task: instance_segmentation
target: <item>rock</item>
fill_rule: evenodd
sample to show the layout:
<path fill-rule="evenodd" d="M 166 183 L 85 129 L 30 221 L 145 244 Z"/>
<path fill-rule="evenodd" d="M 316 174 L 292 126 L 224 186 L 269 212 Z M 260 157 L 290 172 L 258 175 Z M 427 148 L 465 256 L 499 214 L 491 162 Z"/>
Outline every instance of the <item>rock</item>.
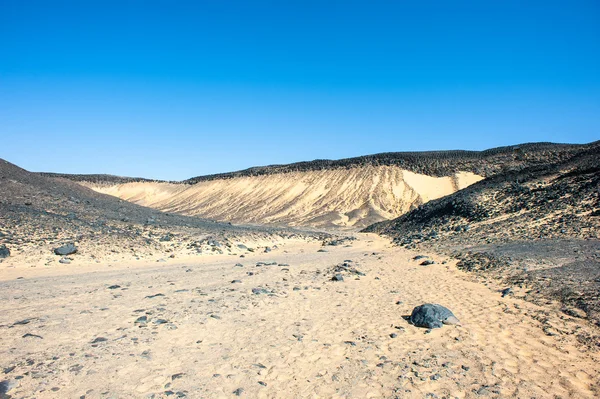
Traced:
<path fill-rule="evenodd" d="M 25 325 L 30 323 L 33 319 L 29 318 L 31 319 L 26 319 L 13 323 L 13 326 L 18 325 Z"/>
<path fill-rule="evenodd" d="M 428 256 L 422 255 L 418 255 L 414 257 L 413 256 L 413 260 L 419 260 L 429 258 Z"/>
<path fill-rule="evenodd" d="M 251 292 L 257 295 L 262 294 L 271 294 L 271 292 L 270 291 L 263 288 L 253 288 Z"/>
<path fill-rule="evenodd" d="M 235 390 L 232 393 L 236 396 L 240 396 L 244 393 L 244 389 L 243 388 L 239 388 Z"/>
<path fill-rule="evenodd" d="M 172 240 L 172 235 L 169 233 L 167 233 L 167 234 L 160 238 L 159 241 L 163 242 L 167 242 Z"/>
<path fill-rule="evenodd" d="M 106 288 L 111 290 L 120 288 L 120 285 L 112 285 Z"/>
<path fill-rule="evenodd" d="M 0 382 L 0 399 L 9 399 L 12 397 L 7 393 L 16 387 L 18 383 L 14 381 L 5 380 Z"/>
<path fill-rule="evenodd" d="M 512 288 L 508 287 L 510 288 L 506 288 L 501 291 L 502 297 L 505 297 L 509 295 L 513 295 L 514 293 L 512 289 Z"/>
<path fill-rule="evenodd" d="M 173 381 L 177 379 L 181 378 L 186 374 L 184 373 L 176 373 L 171 376 L 172 381 Z"/>
<path fill-rule="evenodd" d="M 62 246 L 54 249 L 54 254 L 63 256 L 70 255 L 76 253 L 78 249 L 77 248 L 73 243 L 69 243 L 67 244 Z"/>
<path fill-rule="evenodd" d="M 340 281 L 338 282 L 344 281 L 343 276 L 340 274 L 336 274 L 330 279 L 333 281 Z"/>
<path fill-rule="evenodd" d="M 9 248 L 4 245 L 1 245 L 0 248 L 0 259 L 6 258 L 10 256 L 10 252 Z"/>
<path fill-rule="evenodd" d="M 242 283 L 242 281 L 240 280 L 232 280 L 231 282 L 232 284 L 237 283 Z"/>
<path fill-rule="evenodd" d="M 139 324 L 143 326 L 145 326 L 147 322 L 148 321 L 147 316 L 140 316 L 142 317 L 138 317 L 135 321 L 134 324 Z"/>
<path fill-rule="evenodd" d="M 437 304 L 424 304 L 414 308 L 410 317 L 410 322 L 417 327 L 432 328 L 441 328 L 443 324 L 455 325 L 460 324 L 460 322 L 449 309 Z"/>
<path fill-rule="evenodd" d="M 61 258 L 59 261 L 59 263 L 64 264 L 69 264 L 71 263 L 70 259 L 65 257 L 66 258 Z"/>
<path fill-rule="evenodd" d="M 108 339 L 103 337 L 98 337 L 94 339 L 91 343 L 92 344 L 101 343 L 99 342 L 104 342 L 108 341 Z"/>
<path fill-rule="evenodd" d="M 426 266 L 431 265 L 436 263 L 432 260 L 426 260 L 420 263 L 421 266 Z"/>
<path fill-rule="evenodd" d="M 584 319 L 588 317 L 587 316 L 586 312 L 580 309 L 573 307 L 563 307 L 562 311 L 566 314 L 570 316 Z"/>
<path fill-rule="evenodd" d="M 23 335 L 22 338 L 29 338 L 27 337 L 36 338 L 43 339 L 43 337 L 39 335 L 35 334 L 27 333 Z"/>

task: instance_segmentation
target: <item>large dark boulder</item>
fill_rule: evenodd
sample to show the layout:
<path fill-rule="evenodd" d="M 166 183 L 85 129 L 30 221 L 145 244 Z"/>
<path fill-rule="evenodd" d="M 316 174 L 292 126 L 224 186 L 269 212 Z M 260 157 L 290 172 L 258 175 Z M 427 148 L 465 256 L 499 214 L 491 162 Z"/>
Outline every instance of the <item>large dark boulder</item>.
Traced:
<path fill-rule="evenodd" d="M 4 245 L 0 245 L 0 259 L 9 257 L 10 256 L 10 252 L 9 248 Z"/>
<path fill-rule="evenodd" d="M 455 325 L 460 323 L 460 322 L 449 309 L 437 304 L 424 304 L 414 308 L 410 317 L 410 322 L 417 327 L 432 328 L 441 328 L 443 324 Z"/>
<path fill-rule="evenodd" d="M 54 249 L 54 254 L 64 256 L 68 255 L 73 254 L 77 252 L 77 248 L 73 243 L 69 243 L 67 244 L 62 246 Z"/>

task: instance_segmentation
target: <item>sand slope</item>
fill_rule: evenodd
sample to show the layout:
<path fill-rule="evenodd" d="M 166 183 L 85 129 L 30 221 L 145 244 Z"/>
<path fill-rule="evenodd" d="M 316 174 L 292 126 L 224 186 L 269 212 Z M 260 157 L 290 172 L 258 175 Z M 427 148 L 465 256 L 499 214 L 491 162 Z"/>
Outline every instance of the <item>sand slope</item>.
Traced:
<path fill-rule="evenodd" d="M 496 290 L 469 281 L 451 265 L 436 264 L 425 268 L 411 259 L 416 253 L 390 246 L 388 242 L 374 235 L 362 235 L 351 247 L 327 247 L 328 252 L 318 252 L 319 243 L 285 246 L 271 253 L 248 254 L 244 259 L 225 255 L 128 269 L 129 264 L 97 265 L 81 274 L 81 266 L 66 265 L 62 270 L 27 268 L 4 270 L 0 284 L 0 367 L 9 370 L 2 378 L 15 382 L 12 397 L 61 398 L 234 398 L 234 391 L 247 398 L 422 398 L 426 397 L 493 398 L 597 398 L 598 355 L 577 344 L 577 337 L 590 327 L 582 321 L 554 312 L 552 305 L 540 307 L 513 297 L 502 298 Z M 464 324 L 430 331 L 412 326 L 403 319 L 414 307 L 428 301 L 448 306 Z M 344 282 L 331 282 L 331 268 L 347 259 L 366 276 L 354 276 L 344 272 Z M 552 324 L 557 335 L 548 336 L 542 330 L 542 322 Z M 276 261 L 279 265 L 256 267 L 256 261 Z M 253 294 L 252 288 L 266 289 L 271 294 Z M 146 316 L 147 324 L 134 323 L 140 316 Z"/>
<path fill-rule="evenodd" d="M 103 184 L 82 183 L 97 191 L 160 210 L 239 223 L 266 223 L 285 224 L 294 226 L 347 227 L 351 226 L 362 227 L 378 221 L 394 218 L 423 203 L 452 193 L 482 179 L 471 172 L 460 172 L 447 177 L 432 177 L 407 171 L 395 166 L 379 166 L 367 165 L 345 169 L 316 170 L 203 181 L 190 185 L 153 182 L 141 182 L 111 185 Z"/>

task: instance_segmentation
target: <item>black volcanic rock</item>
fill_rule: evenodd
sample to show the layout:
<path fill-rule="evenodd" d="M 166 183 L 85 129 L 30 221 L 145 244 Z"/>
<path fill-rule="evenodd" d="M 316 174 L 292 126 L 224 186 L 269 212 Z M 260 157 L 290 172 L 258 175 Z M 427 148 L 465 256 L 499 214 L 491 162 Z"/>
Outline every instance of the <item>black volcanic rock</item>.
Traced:
<path fill-rule="evenodd" d="M 69 243 L 67 244 L 62 246 L 54 249 L 54 253 L 57 255 L 61 255 L 63 256 L 72 254 L 76 253 L 78 249 L 77 248 L 73 243 Z"/>
<path fill-rule="evenodd" d="M 0 259 L 6 258 L 10 256 L 10 252 L 9 248 L 4 245 L 0 245 Z"/>
<path fill-rule="evenodd" d="M 431 328 L 441 328 L 443 324 L 447 324 L 451 325 L 460 324 L 459 320 L 454 315 L 450 310 L 443 306 L 436 304 L 425 304 L 414 308 L 410 317 L 410 320 L 412 324 L 418 327 Z"/>

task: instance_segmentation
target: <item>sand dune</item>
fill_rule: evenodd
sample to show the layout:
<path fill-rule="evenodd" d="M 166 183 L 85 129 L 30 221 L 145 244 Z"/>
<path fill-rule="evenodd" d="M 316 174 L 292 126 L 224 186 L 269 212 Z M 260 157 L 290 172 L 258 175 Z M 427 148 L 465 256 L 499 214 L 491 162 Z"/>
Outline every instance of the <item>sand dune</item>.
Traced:
<path fill-rule="evenodd" d="M 138 182 L 112 185 L 104 184 L 82 183 L 99 192 L 112 195 L 142 205 L 165 211 L 240 223 L 259 223 L 282 224 L 295 226 L 338 227 L 362 227 L 378 221 L 394 218 L 425 202 L 453 193 L 483 178 L 470 172 L 461 172 L 445 177 L 433 177 L 404 170 L 396 166 L 379 166 L 367 165 L 360 167 L 305 171 L 202 181 L 192 185 L 152 182 Z"/>

